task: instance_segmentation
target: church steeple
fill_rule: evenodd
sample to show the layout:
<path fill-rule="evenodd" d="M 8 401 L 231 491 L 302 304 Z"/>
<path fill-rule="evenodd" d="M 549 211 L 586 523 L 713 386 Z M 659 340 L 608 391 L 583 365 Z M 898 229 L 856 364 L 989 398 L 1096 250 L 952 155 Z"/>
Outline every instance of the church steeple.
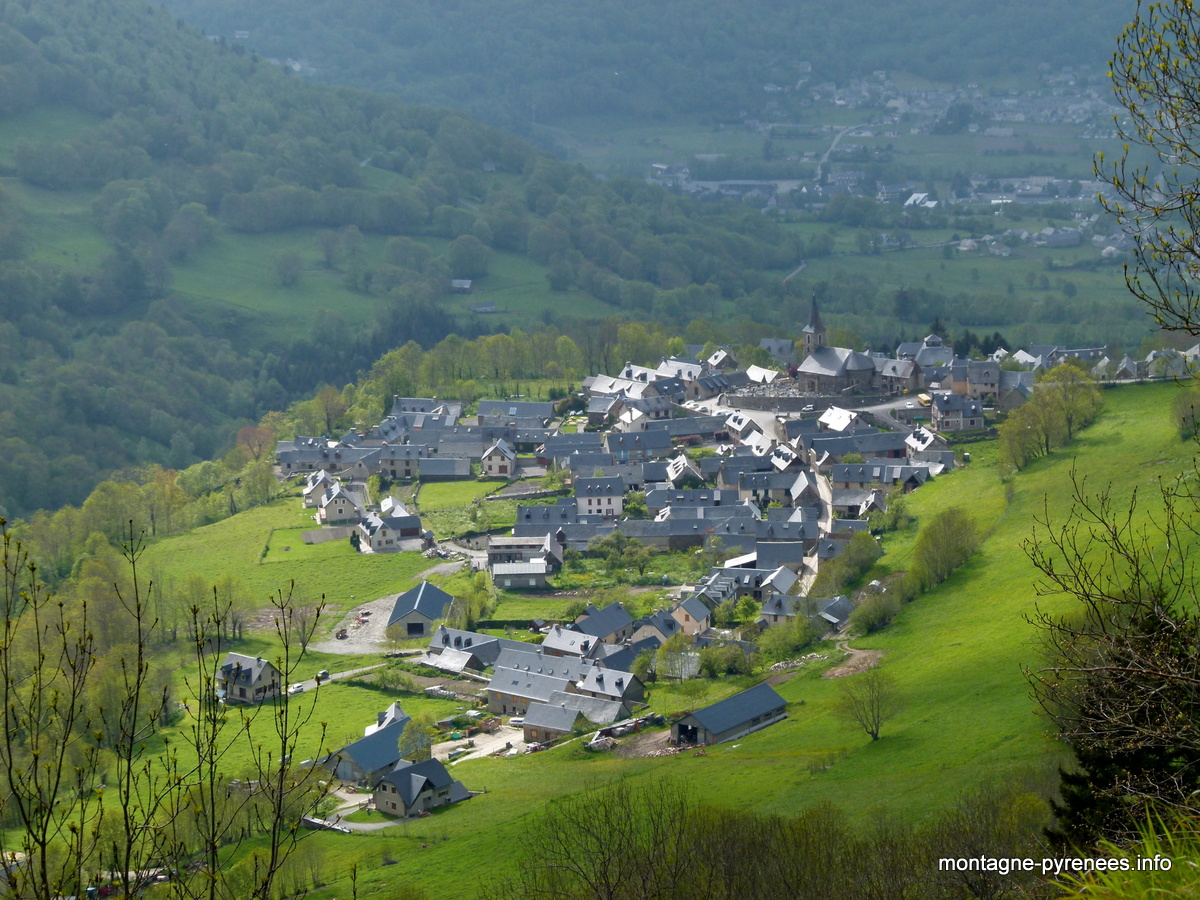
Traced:
<path fill-rule="evenodd" d="M 812 297 L 811 309 L 808 323 L 803 330 L 804 352 L 806 356 L 812 353 L 817 348 L 826 345 L 826 330 L 821 320 L 815 290 Z"/>

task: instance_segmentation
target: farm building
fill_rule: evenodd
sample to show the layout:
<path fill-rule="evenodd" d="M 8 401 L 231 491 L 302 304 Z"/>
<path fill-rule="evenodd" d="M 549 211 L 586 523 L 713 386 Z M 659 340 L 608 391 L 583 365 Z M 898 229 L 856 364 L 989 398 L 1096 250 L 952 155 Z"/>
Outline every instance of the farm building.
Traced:
<path fill-rule="evenodd" d="M 685 744 L 711 744 L 734 740 L 786 718 L 786 702 L 769 684 L 763 683 L 710 706 L 687 715 L 672 726 L 672 741 Z"/>

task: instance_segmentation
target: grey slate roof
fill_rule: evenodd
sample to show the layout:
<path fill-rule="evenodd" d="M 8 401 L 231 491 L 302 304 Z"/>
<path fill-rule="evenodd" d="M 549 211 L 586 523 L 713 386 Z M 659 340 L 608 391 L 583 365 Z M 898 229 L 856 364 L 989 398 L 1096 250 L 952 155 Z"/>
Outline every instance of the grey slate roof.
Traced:
<path fill-rule="evenodd" d="M 781 711 L 786 708 L 786 702 L 766 681 L 710 706 L 696 711 L 691 714 L 705 729 L 715 735 L 730 731 L 758 716 L 775 711 Z"/>
<path fill-rule="evenodd" d="M 855 371 L 874 371 L 875 367 L 874 361 L 867 355 L 850 349 L 827 346 L 815 347 L 798 368 L 799 373 L 835 377 L 840 377 Z"/>
<path fill-rule="evenodd" d="M 588 655 L 593 649 L 597 641 L 595 636 L 583 633 L 572 626 L 566 627 L 559 625 L 554 625 L 547 633 L 542 645 L 546 650 L 572 654 L 580 657 Z"/>
<path fill-rule="evenodd" d="M 611 699 L 618 700 L 622 699 L 629 693 L 636 678 L 631 673 L 604 667 L 593 667 L 584 673 L 583 677 L 577 680 L 578 691 L 601 695 Z"/>
<path fill-rule="evenodd" d="M 612 433 L 605 435 L 605 445 L 609 452 L 616 454 L 634 452 L 659 454 L 669 451 L 672 445 L 670 435 L 660 427 L 653 427 L 641 432 L 628 434 Z"/>
<path fill-rule="evenodd" d="M 564 706 L 577 710 L 590 722 L 597 725 L 606 725 L 624 718 L 630 713 L 624 702 L 597 697 L 590 697 L 572 693 L 557 692 L 552 694 L 549 701 L 550 705 Z M 528 715 L 525 722 L 528 724 Z"/>
<path fill-rule="evenodd" d="M 235 684 L 250 685 L 259 681 L 267 667 L 276 668 L 270 661 L 259 657 L 250 657 L 239 653 L 229 652 L 226 657 L 221 668 L 222 673 L 227 681 Z"/>
<path fill-rule="evenodd" d="M 419 585 L 397 596 L 387 623 L 390 626 L 413 611 L 418 612 L 431 620 L 443 618 L 453 598 L 450 594 L 426 581 L 422 581 Z"/>
<path fill-rule="evenodd" d="M 451 786 L 454 782 L 441 760 L 431 759 L 416 763 L 401 759 L 392 771 L 383 777 L 379 782 L 391 784 L 403 801 L 406 808 L 411 807 L 422 790 L 427 786 L 436 791 Z"/>
<path fill-rule="evenodd" d="M 432 635 L 428 649 L 430 653 L 438 653 L 445 649 L 460 649 L 474 654 L 484 665 L 489 666 L 494 664 L 502 650 L 509 648 L 526 648 L 531 646 L 521 641 L 454 629 L 441 625 Z"/>
<path fill-rule="evenodd" d="M 478 406 L 477 413 L 479 417 L 499 417 L 547 420 L 554 416 L 554 402 L 544 402 L 489 400 L 480 400 Z"/>
<path fill-rule="evenodd" d="M 627 626 L 632 624 L 632 618 L 619 602 L 615 601 L 600 610 L 589 603 L 586 612 L 586 617 L 576 623 L 576 627 L 585 634 L 598 638 L 603 638 L 618 631 Z"/>
<path fill-rule="evenodd" d="M 398 747 L 399 739 L 406 725 L 411 719 L 406 715 L 396 719 L 372 733 L 349 744 L 322 761 L 332 764 L 339 758 L 351 761 L 365 773 L 372 773 L 394 764 L 400 759 Z"/>
<path fill-rule="evenodd" d="M 487 687 L 488 690 L 533 700 L 548 702 L 550 695 L 556 691 L 568 691 L 571 679 L 539 674 L 521 670 L 497 667 Z"/>
<path fill-rule="evenodd" d="M 527 649 L 513 648 L 503 649 L 495 663 L 496 667 L 573 680 L 578 680 L 584 673 L 595 665 L 593 661 L 579 656 L 554 657 L 544 654 L 538 645 L 526 644 Z"/>
<path fill-rule="evenodd" d="M 529 705 L 524 716 L 524 724 L 526 728 L 538 728 L 547 729 L 559 732 L 569 732 L 573 730 L 576 722 L 580 715 L 579 711 L 573 708 L 562 705 L 557 705 L 547 702 L 536 702 Z"/>
<path fill-rule="evenodd" d="M 575 480 L 575 497 L 590 496 L 609 497 L 607 496 L 621 496 L 625 490 L 625 485 L 623 479 L 619 477 L 582 477 Z"/>
<path fill-rule="evenodd" d="M 694 595 L 690 595 L 676 605 L 689 615 L 695 621 L 700 622 L 710 617 L 710 611 L 700 598 Z"/>

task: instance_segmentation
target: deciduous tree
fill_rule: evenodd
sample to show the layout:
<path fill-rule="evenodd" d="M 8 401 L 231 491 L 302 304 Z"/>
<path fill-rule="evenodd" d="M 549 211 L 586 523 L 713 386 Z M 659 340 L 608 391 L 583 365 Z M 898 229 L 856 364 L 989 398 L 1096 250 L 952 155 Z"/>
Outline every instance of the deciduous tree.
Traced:
<path fill-rule="evenodd" d="M 879 739 L 882 726 L 900 711 L 900 701 L 894 681 L 887 673 L 877 667 L 865 672 L 844 678 L 840 686 L 840 695 L 835 708 L 838 715 L 844 721 L 865 731 L 873 741 Z"/>
<path fill-rule="evenodd" d="M 1108 160 L 1100 153 L 1095 160 L 1095 173 L 1112 187 L 1114 193 L 1100 200 L 1134 242 L 1134 263 L 1126 267 L 1126 282 L 1131 292 L 1146 306 L 1160 326 L 1194 335 L 1200 334 L 1200 233 L 1200 48 L 1200 17 L 1189 2 L 1151 2 L 1139 0 L 1135 18 L 1121 33 L 1110 70 L 1117 99 L 1127 112 L 1129 118 L 1115 117 L 1119 138 L 1126 142 L 1118 159 Z M 1149 149 L 1153 161 L 1138 165 L 1133 155 Z"/>

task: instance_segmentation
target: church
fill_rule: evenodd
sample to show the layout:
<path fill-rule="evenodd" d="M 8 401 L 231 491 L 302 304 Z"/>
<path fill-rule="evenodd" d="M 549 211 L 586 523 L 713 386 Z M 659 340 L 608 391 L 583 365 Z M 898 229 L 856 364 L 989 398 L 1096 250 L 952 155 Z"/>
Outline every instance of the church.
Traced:
<path fill-rule="evenodd" d="M 828 346 L 826 342 L 826 330 L 821 320 L 816 298 L 814 294 L 808 323 L 803 330 L 803 348 L 804 358 L 797 371 L 796 382 L 804 392 L 827 394 L 844 392 L 871 391 L 877 369 L 874 360 L 866 354 L 849 349 Z"/>

